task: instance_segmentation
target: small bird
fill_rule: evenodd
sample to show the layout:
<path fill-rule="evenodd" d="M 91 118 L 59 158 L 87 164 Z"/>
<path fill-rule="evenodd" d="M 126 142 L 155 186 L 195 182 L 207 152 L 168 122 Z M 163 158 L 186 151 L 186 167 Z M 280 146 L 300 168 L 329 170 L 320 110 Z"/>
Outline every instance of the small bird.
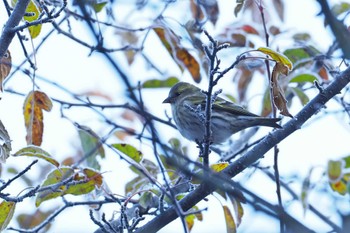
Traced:
<path fill-rule="evenodd" d="M 162 102 L 171 104 L 173 118 L 181 135 L 192 141 L 199 142 L 203 140 L 205 133 L 205 128 L 204 124 L 206 96 L 200 89 L 193 85 L 185 82 L 179 82 L 171 88 L 168 97 Z M 281 128 L 281 126 L 276 123 L 282 119 L 280 118 L 268 118 L 259 116 L 252 113 L 240 106 L 231 102 L 227 101 L 217 96 L 212 105 L 211 120 L 211 142 L 214 144 L 219 144 L 227 140 L 233 134 L 244 129 L 255 126 L 265 126 L 277 128 Z"/>

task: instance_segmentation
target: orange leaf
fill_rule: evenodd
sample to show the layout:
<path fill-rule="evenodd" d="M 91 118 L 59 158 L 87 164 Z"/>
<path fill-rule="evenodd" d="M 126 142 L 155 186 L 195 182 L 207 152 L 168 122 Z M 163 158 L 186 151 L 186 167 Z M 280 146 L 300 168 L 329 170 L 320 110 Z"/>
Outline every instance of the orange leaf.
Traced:
<path fill-rule="evenodd" d="M 193 56 L 184 48 L 180 45 L 179 40 L 179 39 L 172 31 L 163 29 L 164 28 L 156 28 L 152 29 L 154 30 L 169 53 L 177 63 L 178 64 L 180 69 L 182 70 L 185 68 L 189 71 L 191 75 L 195 82 L 199 83 L 201 79 L 200 72 L 200 68 L 199 64 Z"/>
<path fill-rule="evenodd" d="M 170 54 L 172 55 L 172 46 L 171 46 L 169 38 L 168 39 L 165 33 L 167 32 L 162 28 L 155 28 L 153 29 L 158 36 L 161 41 Z"/>
<path fill-rule="evenodd" d="M 1 81 L 0 89 L 1 93 L 3 91 L 3 87 L 2 84 L 4 80 L 8 75 L 10 73 L 11 67 L 11 56 L 9 51 L 8 49 L 2 58 L 1 57 L 0 66 L 0 83 Z"/>
<path fill-rule="evenodd" d="M 23 109 L 25 122 L 25 126 L 27 131 L 27 135 L 26 138 L 27 144 L 32 144 L 40 146 L 42 142 L 43 128 L 43 114 L 42 110 L 50 111 L 52 108 L 52 103 L 48 96 L 44 93 L 39 91 L 33 91 L 35 92 L 30 92 L 27 96 L 25 100 Z"/>
<path fill-rule="evenodd" d="M 195 82 L 199 83 L 201 79 L 200 72 L 200 68 L 198 63 L 195 59 L 186 49 L 182 48 L 176 48 L 176 58 L 187 68 L 190 73 L 192 77 Z"/>

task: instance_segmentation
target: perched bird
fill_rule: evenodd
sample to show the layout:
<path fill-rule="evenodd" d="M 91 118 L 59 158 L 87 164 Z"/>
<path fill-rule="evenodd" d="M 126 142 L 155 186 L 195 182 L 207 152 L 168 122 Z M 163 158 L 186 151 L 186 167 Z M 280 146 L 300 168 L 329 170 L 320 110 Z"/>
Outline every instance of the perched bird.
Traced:
<path fill-rule="evenodd" d="M 180 82 L 172 87 L 167 98 L 162 102 L 171 104 L 173 118 L 180 133 L 186 138 L 192 141 L 202 141 L 205 134 L 205 128 L 204 124 L 205 118 L 204 110 L 205 112 L 206 95 L 198 88 L 191 84 L 183 82 Z M 212 105 L 211 120 L 211 142 L 214 144 L 218 144 L 224 142 L 233 134 L 249 127 L 258 126 L 266 126 L 270 127 L 281 128 L 281 126 L 275 123 L 282 119 L 278 118 L 268 118 L 259 116 L 252 113 L 240 106 L 231 102 L 225 100 L 217 96 Z"/>

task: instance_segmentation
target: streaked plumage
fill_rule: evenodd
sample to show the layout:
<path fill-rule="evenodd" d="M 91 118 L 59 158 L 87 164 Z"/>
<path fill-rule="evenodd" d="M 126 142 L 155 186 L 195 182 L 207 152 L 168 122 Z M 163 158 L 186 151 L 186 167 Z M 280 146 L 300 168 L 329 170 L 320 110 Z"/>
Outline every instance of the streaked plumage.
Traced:
<path fill-rule="evenodd" d="M 191 84 L 183 82 L 180 82 L 172 87 L 167 98 L 162 103 L 170 103 L 171 105 L 173 117 L 179 131 L 184 137 L 192 141 L 202 141 L 205 133 L 204 122 L 204 115 L 206 96 L 200 89 Z M 265 126 L 279 128 L 282 127 L 276 123 L 281 118 L 267 118 L 258 116 L 250 112 L 238 105 L 218 97 L 217 97 L 212 106 L 211 131 L 212 141 L 215 145 L 224 142 L 233 134 L 248 127 L 257 126 Z"/>

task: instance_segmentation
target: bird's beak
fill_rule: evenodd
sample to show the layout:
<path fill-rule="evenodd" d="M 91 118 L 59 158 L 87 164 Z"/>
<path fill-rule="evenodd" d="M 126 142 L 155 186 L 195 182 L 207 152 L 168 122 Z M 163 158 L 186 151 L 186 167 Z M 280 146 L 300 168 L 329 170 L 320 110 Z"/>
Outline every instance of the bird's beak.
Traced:
<path fill-rule="evenodd" d="M 162 103 L 173 103 L 173 98 L 169 97 L 168 97 L 165 99 L 164 100 Z"/>

